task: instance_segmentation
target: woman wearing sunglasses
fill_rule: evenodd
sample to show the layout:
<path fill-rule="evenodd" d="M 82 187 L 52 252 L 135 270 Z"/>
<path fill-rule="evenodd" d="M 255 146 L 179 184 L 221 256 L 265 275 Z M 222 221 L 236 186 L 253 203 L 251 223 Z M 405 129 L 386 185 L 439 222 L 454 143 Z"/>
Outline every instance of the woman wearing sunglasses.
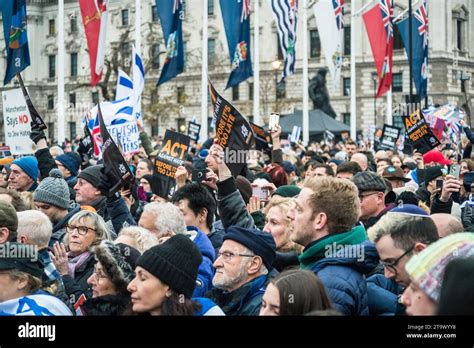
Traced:
<path fill-rule="evenodd" d="M 53 252 L 52 259 L 58 271 L 62 276 L 66 292 L 73 304 L 77 302 L 83 293 L 87 298 L 92 297 L 91 288 L 87 281 L 94 271 L 96 261 L 91 249 L 95 246 L 100 244 L 104 240 L 110 240 L 110 234 L 102 217 L 93 212 L 87 211 L 80 211 L 70 219 L 66 229 L 66 234 L 64 238 L 64 243 L 60 243 L 56 242 L 53 246 Z"/>

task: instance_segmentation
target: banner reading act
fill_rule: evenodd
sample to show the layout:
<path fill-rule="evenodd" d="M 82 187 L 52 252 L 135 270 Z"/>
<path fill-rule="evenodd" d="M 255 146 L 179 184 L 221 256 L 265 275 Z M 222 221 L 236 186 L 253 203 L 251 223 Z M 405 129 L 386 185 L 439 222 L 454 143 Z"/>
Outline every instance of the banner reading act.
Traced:
<path fill-rule="evenodd" d="M 152 187 L 152 192 L 163 198 L 167 199 L 173 195 L 175 183 L 175 174 L 178 167 L 184 164 L 190 143 L 190 137 L 186 135 L 168 130 L 167 129 L 163 141 L 163 145 L 155 160 Z"/>
<path fill-rule="evenodd" d="M 403 122 L 409 138 L 413 144 L 416 149 L 423 153 L 428 151 L 434 148 L 440 144 L 439 140 L 435 137 L 420 111 L 421 110 L 417 110 L 409 116 L 402 115 Z"/>

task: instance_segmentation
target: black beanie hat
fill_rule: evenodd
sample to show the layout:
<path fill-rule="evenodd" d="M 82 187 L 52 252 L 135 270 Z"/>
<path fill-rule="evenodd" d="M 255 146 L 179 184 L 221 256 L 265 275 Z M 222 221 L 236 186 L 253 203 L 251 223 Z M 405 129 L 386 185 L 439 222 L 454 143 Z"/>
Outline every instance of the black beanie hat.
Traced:
<path fill-rule="evenodd" d="M 145 251 L 143 255 L 137 260 L 137 265 L 143 268 L 155 276 L 161 281 L 166 284 L 173 290 L 179 294 L 183 294 L 187 298 L 191 298 L 192 294 L 195 289 L 199 266 L 203 260 L 200 251 L 190 239 L 184 235 L 179 234 L 174 236 L 162 244 L 153 247 Z"/>
<path fill-rule="evenodd" d="M 425 186 L 428 186 L 429 182 L 443 175 L 442 168 L 443 167 L 437 166 L 432 166 L 434 167 L 429 167 L 425 169 L 425 178 L 424 180 Z"/>
<path fill-rule="evenodd" d="M 83 170 L 79 173 L 78 178 L 82 178 L 88 182 L 93 186 L 97 188 L 100 183 L 101 174 L 101 170 L 103 167 L 103 165 L 96 165 L 87 168 Z"/>
<path fill-rule="evenodd" d="M 227 230 L 223 240 L 232 240 L 243 245 L 255 253 L 256 255 L 261 257 L 268 271 L 272 270 L 272 265 L 275 258 L 276 245 L 273 237 L 271 233 L 265 232 L 255 229 L 248 229 L 237 226 L 230 226 Z"/>

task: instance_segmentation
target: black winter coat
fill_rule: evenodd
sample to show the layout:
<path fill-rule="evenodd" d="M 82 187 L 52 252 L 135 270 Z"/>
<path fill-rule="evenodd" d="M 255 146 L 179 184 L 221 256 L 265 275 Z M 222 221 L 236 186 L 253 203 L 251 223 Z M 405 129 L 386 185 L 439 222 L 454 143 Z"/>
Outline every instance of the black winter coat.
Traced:
<path fill-rule="evenodd" d="M 87 282 L 87 279 L 91 276 L 94 271 L 94 266 L 96 262 L 94 255 L 92 252 L 88 259 L 81 265 L 77 268 L 73 279 L 70 275 L 65 275 L 62 277 L 66 292 L 70 299 L 72 303 L 76 303 L 79 299 L 83 293 L 87 298 L 92 298 L 92 290 L 90 286 Z"/>
<path fill-rule="evenodd" d="M 91 316 L 116 316 L 129 315 L 133 314 L 132 309 L 132 305 L 131 301 L 130 294 L 117 294 L 115 295 L 107 295 L 89 299 L 80 307 L 84 315 Z"/>

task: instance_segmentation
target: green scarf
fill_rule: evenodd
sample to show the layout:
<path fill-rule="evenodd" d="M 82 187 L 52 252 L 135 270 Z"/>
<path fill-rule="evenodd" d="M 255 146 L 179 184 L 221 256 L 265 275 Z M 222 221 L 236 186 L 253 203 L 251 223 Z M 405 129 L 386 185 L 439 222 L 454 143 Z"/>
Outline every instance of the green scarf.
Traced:
<path fill-rule="evenodd" d="M 305 249 L 299 257 L 299 261 L 302 269 L 308 269 L 312 264 L 320 259 L 325 258 L 326 246 L 335 243 L 337 247 L 337 245 L 354 245 L 359 244 L 368 239 L 367 237 L 365 229 L 362 225 L 358 225 L 353 228 L 349 232 L 339 233 L 335 234 L 324 237 L 312 245 L 309 249 Z"/>

